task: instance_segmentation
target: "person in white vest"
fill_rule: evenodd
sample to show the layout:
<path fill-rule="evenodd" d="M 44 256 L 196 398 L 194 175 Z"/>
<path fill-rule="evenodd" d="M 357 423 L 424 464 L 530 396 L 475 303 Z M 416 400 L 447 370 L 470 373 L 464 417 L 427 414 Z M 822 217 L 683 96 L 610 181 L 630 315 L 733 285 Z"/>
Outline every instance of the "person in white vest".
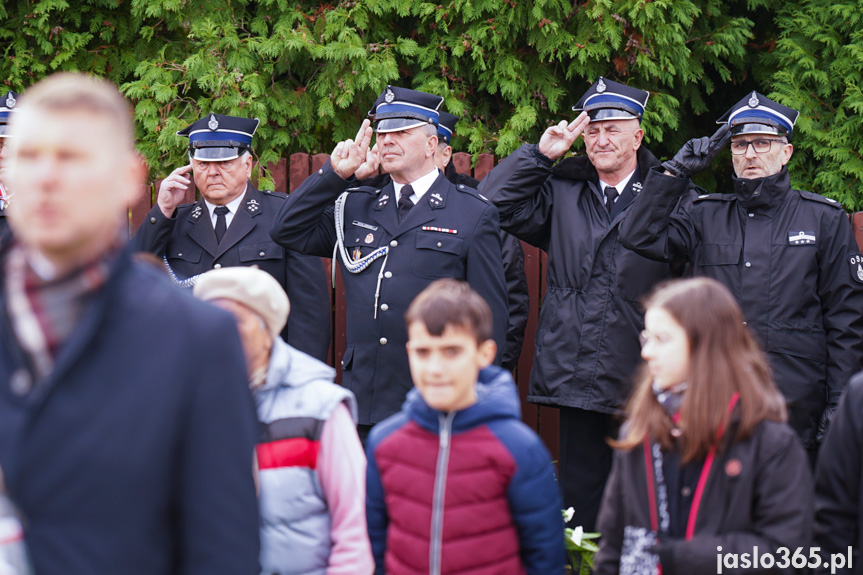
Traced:
<path fill-rule="evenodd" d="M 355 427 L 357 414 L 356 399 L 350 391 L 332 382 L 336 372 L 331 367 L 287 344 L 279 335 L 288 318 L 289 300 L 284 290 L 272 276 L 260 269 L 245 267 L 229 267 L 205 272 L 194 286 L 194 296 L 230 312 L 235 316 L 246 356 L 250 385 L 255 399 L 261 431 L 256 450 L 259 477 L 261 526 L 261 574 L 308 575 L 371 574 L 374 568 L 364 509 L 366 460 Z"/>

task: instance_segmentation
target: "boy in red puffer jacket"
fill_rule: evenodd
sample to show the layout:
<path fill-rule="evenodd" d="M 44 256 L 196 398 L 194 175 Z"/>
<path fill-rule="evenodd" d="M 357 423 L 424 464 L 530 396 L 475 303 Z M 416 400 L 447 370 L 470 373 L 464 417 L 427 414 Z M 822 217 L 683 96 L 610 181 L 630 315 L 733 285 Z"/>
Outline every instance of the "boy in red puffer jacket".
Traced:
<path fill-rule="evenodd" d="M 550 457 L 538 436 L 520 421 L 520 406 L 516 387 L 509 372 L 491 365 L 497 351 L 492 335 L 492 315 L 486 302 L 464 282 L 446 279 L 434 282 L 413 301 L 406 314 L 409 335 L 407 349 L 414 386 L 400 412 L 377 425 L 370 434 L 367 449 L 367 521 L 378 575 L 451 574 L 467 575 L 505 574 L 562 575 L 565 561 L 561 500 Z"/>

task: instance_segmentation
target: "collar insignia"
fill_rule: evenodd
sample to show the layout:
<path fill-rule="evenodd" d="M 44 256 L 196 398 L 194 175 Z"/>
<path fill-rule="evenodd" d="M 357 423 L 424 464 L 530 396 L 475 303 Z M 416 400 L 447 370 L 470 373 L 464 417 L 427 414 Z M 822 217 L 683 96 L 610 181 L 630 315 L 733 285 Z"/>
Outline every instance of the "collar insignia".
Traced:
<path fill-rule="evenodd" d="M 388 194 L 383 194 L 379 199 L 377 203 L 377 209 L 380 209 L 387 205 L 390 197 Z"/>
<path fill-rule="evenodd" d="M 247 211 L 253 214 L 260 210 L 261 207 L 258 201 L 254 197 L 247 202 L 246 207 Z"/>
<path fill-rule="evenodd" d="M 196 205 L 193 209 L 191 215 L 192 220 L 197 220 L 201 217 L 202 213 L 202 208 L 200 205 Z"/>

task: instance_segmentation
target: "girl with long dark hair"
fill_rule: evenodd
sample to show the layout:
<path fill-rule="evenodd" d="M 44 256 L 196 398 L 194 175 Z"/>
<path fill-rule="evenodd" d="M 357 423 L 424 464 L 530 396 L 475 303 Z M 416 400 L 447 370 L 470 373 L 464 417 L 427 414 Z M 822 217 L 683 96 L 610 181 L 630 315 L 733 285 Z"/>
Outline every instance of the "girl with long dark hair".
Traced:
<path fill-rule="evenodd" d="M 784 401 L 772 380 L 767 361 L 746 327 L 738 306 L 725 286 L 706 277 L 663 283 L 645 302 L 645 328 L 642 337 L 644 363 L 616 449 L 613 469 L 606 488 L 598 524 L 602 539 L 594 571 L 599 574 L 620 574 L 785 573 L 807 562 L 812 519 L 812 481 L 806 453 L 788 424 Z"/>

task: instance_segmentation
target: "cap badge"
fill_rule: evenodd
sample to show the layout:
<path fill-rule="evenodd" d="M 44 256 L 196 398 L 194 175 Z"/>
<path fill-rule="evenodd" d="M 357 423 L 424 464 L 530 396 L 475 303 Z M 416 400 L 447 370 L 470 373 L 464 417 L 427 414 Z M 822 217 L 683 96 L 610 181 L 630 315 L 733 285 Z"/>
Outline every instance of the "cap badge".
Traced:
<path fill-rule="evenodd" d="M 10 108 L 14 107 L 17 101 L 16 100 L 12 95 L 11 93 L 7 95 L 6 103 L 6 107 Z"/>
<path fill-rule="evenodd" d="M 219 127 L 219 123 L 214 114 L 212 112 L 208 123 L 208 125 L 209 129 L 213 131 L 217 130 Z"/>
<path fill-rule="evenodd" d="M 395 95 L 392 90 L 388 87 L 385 94 L 385 99 L 386 103 L 391 103 L 395 100 Z"/>
<path fill-rule="evenodd" d="M 748 101 L 748 105 L 753 108 L 759 107 L 758 106 L 760 102 L 755 92 L 753 92 L 749 100 Z"/>
<path fill-rule="evenodd" d="M 600 78 L 597 84 L 596 91 L 601 94 L 602 93 L 608 88 L 602 78 Z"/>

